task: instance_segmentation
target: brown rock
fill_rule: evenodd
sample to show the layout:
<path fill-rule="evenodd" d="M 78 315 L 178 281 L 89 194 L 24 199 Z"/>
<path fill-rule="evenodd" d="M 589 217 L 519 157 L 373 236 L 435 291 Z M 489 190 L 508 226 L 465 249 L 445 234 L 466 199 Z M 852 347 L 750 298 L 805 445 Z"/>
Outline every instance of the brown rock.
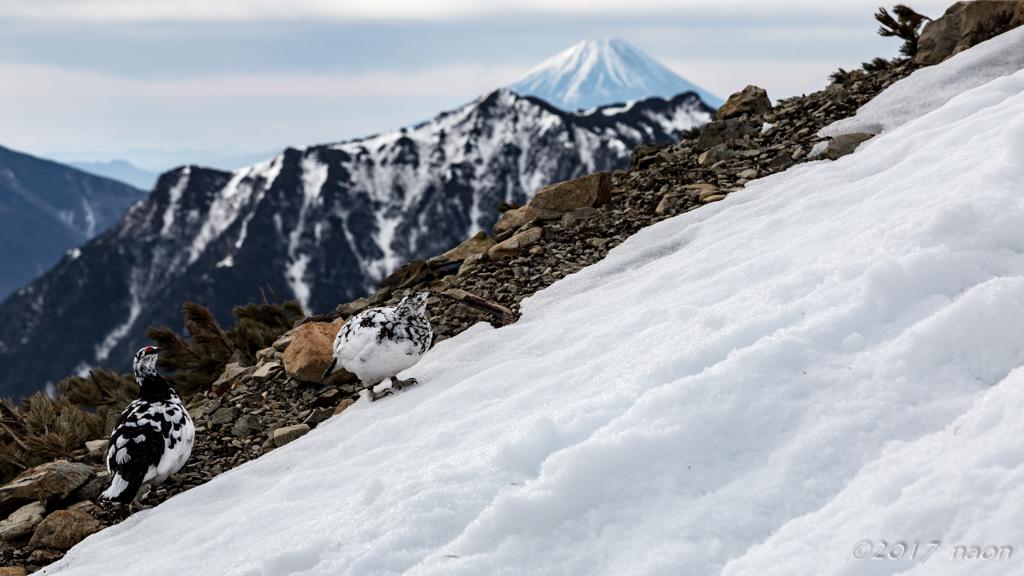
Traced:
<path fill-rule="evenodd" d="M 53 548 L 61 550 L 67 550 L 80 542 L 88 536 L 99 531 L 101 527 L 100 522 L 85 512 L 64 510 L 57 510 L 45 518 L 36 529 L 28 545 L 38 548 Z"/>
<path fill-rule="evenodd" d="M 714 202 L 720 201 L 727 196 L 723 194 L 715 194 L 717 195 L 712 195 L 705 197 L 701 201 L 702 203 L 707 204 Z"/>
<path fill-rule="evenodd" d="M 718 188 L 711 186 L 699 190 L 698 195 L 698 200 L 702 202 L 708 197 L 721 194 Z"/>
<path fill-rule="evenodd" d="M 1024 22 L 1024 0 L 976 0 L 956 2 L 948 8 L 941 18 L 926 23 L 919 38 L 915 62 L 921 65 L 934 65 L 973 46 L 1019 26 Z"/>
<path fill-rule="evenodd" d="M 831 160 L 835 160 L 845 155 L 852 154 L 861 143 L 873 137 L 873 134 L 863 133 L 853 133 L 836 136 L 829 142 L 822 154 L 825 157 Z"/>
<path fill-rule="evenodd" d="M 350 398 L 347 398 L 340 403 L 334 410 L 333 414 L 335 415 L 339 414 L 356 402 Z"/>
<path fill-rule="evenodd" d="M 611 172 L 599 172 L 564 182 L 551 185 L 539 190 L 527 206 L 540 210 L 551 210 L 562 213 L 584 207 L 598 207 L 607 204 L 611 201 Z"/>
<path fill-rule="evenodd" d="M 298 424 L 292 426 L 282 427 L 273 431 L 273 440 L 276 447 L 280 447 L 285 445 L 304 435 L 310 431 L 310 426 L 306 424 Z"/>
<path fill-rule="evenodd" d="M 508 231 L 514 230 L 532 222 L 540 220 L 552 220 L 561 218 L 563 213 L 555 210 L 539 209 L 529 205 L 518 209 L 509 210 L 505 212 L 494 226 L 493 230 L 496 235 Z"/>
<path fill-rule="evenodd" d="M 42 520 L 46 513 L 46 509 L 44 505 L 38 502 L 33 502 L 20 508 L 14 512 L 6 519 L 0 522 L 0 540 L 7 541 L 18 538 L 32 533 Z"/>
<path fill-rule="evenodd" d="M 45 566 L 54 562 L 62 557 L 64 553 L 58 550 L 46 548 L 33 550 L 29 557 L 29 563 L 32 564 Z"/>
<path fill-rule="evenodd" d="M 71 492 L 88 481 L 93 474 L 92 469 L 84 464 L 60 460 L 41 465 L 24 472 L 0 489 L 0 515 L 5 515 L 34 500 L 45 504 L 66 498 Z"/>
<path fill-rule="evenodd" d="M 415 260 L 402 266 L 377 284 L 383 288 L 389 288 L 392 290 L 397 290 L 414 285 L 430 277 L 430 270 L 425 261 Z"/>
<path fill-rule="evenodd" d="M 534 227 L 510 238 L 492 247 L 487 253 L 490 260 L 495 261 L 505 257 L 517 255 L 521 249 L 535 242 L 541 238 L 543 234 L 543 230 L 538 227 Z"/>
<path fill-rule="evenodd" d="M 321 322 L 307 322 L 301 326 L 294 339 L 284 353 L 282 360 L 285 370 L 289 376 L 298 380 L 320 384 L 324 384 L 323 374 L 333 361 L 333 342 L 341 327 L 337 324 Z M 354 380 L 355 376 L 343 368 L 341 368 L 327 379 L 331 383 L 340 383 Z"/>
<path fill-rule="evenodd" d="M 491 247 L 495 245 L 495 241 L 484 232 L 480 231 L 473 237 L 456 247 L 441 255 L 429 259 L 426 263 L 431 269 L 464 261 L 468 257 L 485 252 Z"/>
<path fill-rule="evenodd" d="M 0 576 L 27 576 L 29 573 L 25 567 L 21 566 L 13 566 L 11 567 L 0 567 Z"/>
<path fill-rule="evenodd" d="M 752 117 L 760 116 L 770 111 L 772 106 L 765 90 L 749 84 L 747 87 L 740 91 L 731 95 L 726 102 L 718 110 L 712 120 L 716 121 L 739 117 L 746 113 Z"/>

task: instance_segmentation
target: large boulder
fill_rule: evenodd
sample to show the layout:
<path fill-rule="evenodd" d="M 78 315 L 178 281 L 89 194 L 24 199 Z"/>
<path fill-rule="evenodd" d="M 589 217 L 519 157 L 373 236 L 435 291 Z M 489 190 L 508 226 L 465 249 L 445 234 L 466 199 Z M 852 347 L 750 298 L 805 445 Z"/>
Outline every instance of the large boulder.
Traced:
<path fill-rule="evenodd" d="M 560 219 L 564 213 L 583 207 L 599 207 L 611 202 L 611 187 L 612 177 L 610 172 L 599 172 L 571 180 L 550 185 L 538 191 L 528 205 L 522 208 L 507 210 L 495 225 L 494 230 L 496 235 L 519 228 L 534 221 Z"/>
<path fill-rule="evenodd" d="M 333 361 L 333 342 L 343 324 L 319 322 L 308 322 L 302 325 L 283 354 L 282 360 L 286 373 L 293 378 L 301 381 L 324 384 L 323 374 Z M 341 368 L 327 379 L 331 383 L 338 383 L 356 380 L 356 376 Z"/>
<path fill-rule="evenodd" d="M 90 535 L 97 532 L 102 528 L 100 522 L 85 512 L 74 510 L 57 510 L 45 518 L 36 529 L 28 545 L 37 548 L 49 548 L 63 550 L 67 550 L 80 542 Z"/>
<path fill-rule="evenodd" d="M 539 210 L 551 210 L 563 213 L 584 207 L 599 207 L 609 203 L 611 199 L 611 185 L 612 177 L 610 172 L 599 172 L 568 181 L 554 184 L 546 187 L 538 191 L 528 205 Z"/>
<path fill-rule="evenodd" d="M 40 465 L 24 472 L 0 489 L 0 516 L 6 515 L 32 501 L 39 501 L 45 505 L 64 499 L 73 491 L 87 482 L 93 474 L 91 467 L 80 463 L 61 460 Z"/>
<path fill-rule="evenodd" d="M 718 110 L 713 118 L 714 121 L 725 120 L 731 118 L 737 118 L 745 114 L 751 117 L 759 117 L 770 111 L 772 106 L 765 90 L 756 86 L 749 85 L 742 90 L 731 95 L 726 102 Z"/>
<path fill-rule="evenodd" d="M 934 65 L 973 46 L 1019 26 L 1024 22 L 1024 0 L 975 0 L 957 2 L 948 8 L 941 18 L 926 23 L 919 38 L 915 60 L 919 65 Z"/>
<path fill-rule="evenodd" d="M 7 541 L 31 534 L 42 521 L 46 513 L 46 509 L 44 505 L 38 502 L 33 502 L 20 508 L 10 515 L 7 519 L 0 521 L 0 540 Z"/>
<path fill-rule="evenodd" d="M 451 264 L 463 262 L 465 259 L 476 254 L 484 253 L 493 246 L 495 245 L 495 241 L 483 231 L 479 231 L 476 235 L 449 251 L 441 255 L 429 259 L 426 263 L 432 269 Z"/>

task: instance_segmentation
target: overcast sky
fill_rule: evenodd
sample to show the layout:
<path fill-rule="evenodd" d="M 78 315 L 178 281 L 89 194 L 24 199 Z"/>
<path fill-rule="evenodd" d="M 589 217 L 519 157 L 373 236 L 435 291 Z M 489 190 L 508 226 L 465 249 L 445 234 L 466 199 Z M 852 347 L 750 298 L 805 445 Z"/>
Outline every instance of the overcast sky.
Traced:
<path fill-rule="evenodd" d="M 765 88 L 773 100 L 824 88 L 828 74 L 840 66 L 850 68 L 876 56 L 895 57 L 901 41 L 877 36 L 873 16 L 879 1 L 607 0 L 536 0 L 511 2 L 451 0 L 354 1 L 340 0 L 5 0 L 0 3 L 0 146 L 66 161 L 126 159 L 149 170 L 164 170 L 189 160 L 233 169 L 289 146 L 331 142 L 360 137 L 428 119 L 440 111 L 455 108 L 496 87 L 510 84 L 535 64 L 585 38 L 622 37 L 693 83 L 723 97 L 751 83 Z M 912 2 L 917 11 L 937 18 L 951 1 Z"/>

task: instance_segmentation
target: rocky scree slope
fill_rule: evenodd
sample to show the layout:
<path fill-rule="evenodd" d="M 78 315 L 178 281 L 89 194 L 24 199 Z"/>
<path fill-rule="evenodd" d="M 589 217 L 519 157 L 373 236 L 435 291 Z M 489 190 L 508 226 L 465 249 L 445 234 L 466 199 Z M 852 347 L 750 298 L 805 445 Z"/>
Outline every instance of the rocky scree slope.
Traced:
<path fill-rule="evenodd" d="M 580 113 L 568 113 L 502 88 L 418 126 L 344 143 L 286 150 L 276 157 L 233 174 L 189 165 L 162 175 L 152 193 L 123 217 L 112 229 L 62 260 L 53 270 L 0 305 L 0 393 L 18 397 L 100 364 L 128 372 L 133 352 L 143 345 L 146 326 L 178 325 L 174 319 L 184 300 L 207 306 L 221 324 L 229 324 L 233 305 L 276 295 L 281 300 L 298 299 L 305 310 L 323 311 L 373 291 L 375 282 L 408 260 L 427 257 L 453 247 L 467 236 L 495 224 L 494 206 L 501 201 L 525 203 L 541 186 L 602 170 L 628 166 L 630 151 L 643 141 L 677 141 L 684 130 L 709 121 L 713 112 L 691 93 L 665 100 L 657 98 Z"/>
<path fill-rule="evenodd" d="M 254 367 L 231 361 L 211 390 L 185 400 L 197 427 L 196 445 L 186 467 L 147 497 L 147 503 L 156 504 L 286 444 L 343 410 L 358 398 L 358 385 L 344 372 L 324 382 L 320 377 L 330 357 L 330 342 L 344 320 L 369 307 L 395 304 L 412 289 L 431 292 L 428 311 L 437 341 L 455 336 L 479 321 L 499 326 L 515 321 L 521 301 L 557 280 L 605 257 L 609 250 L 643 227 L 722 199 L 752 178 L 768 175 L 807 160 L 812 149 L 824 149 L 827 142 L 815 134 L 824 126 L 851 115 L 884 88 L 915 70 L 914 63 L 904 62 L 892 69 L 868 74 L 852 71 L 843 82 L 811 95 L 779 101 L 773 108 L 762 91 L 751 87 L 731 98 L 698 140 L 687 140 L 662 146 L 642 145 L 632 151 L 629 171 L 590 175 L 540 191 L 533 202 L 521 208 L 505 202 L 495 237 L 480 233 L 448 252 L 425 261 L 411 261 L 383 281 L 384 287 L 372 296 L 347 302 L 326 314 L 304 318 L 272 346 L 258 352 Z M 49 503 L 47 510 L 73 506 L 99 521 L 97 529 L 119 522 L 127 515 L 123 510 L 98 508 L 92 502 L 108 478 L 100 462 L 104 441 L 100 440 L 77 452 L 76 460 L 92 472 L 69 497 Z M 7 543 L 0 563 L 35 568 L 61 557 L 64 549 L 36 547 L 23 535 Z M 837 157 L 850 149 L 834 150 L 828 156 Z M 516 226 L 524 214 L 531 220 Z M 415 386 L 401 393 L 416 394 Z"/>
<path fill-rule="evenodd" d="M 113 225 L 129 207 L 144 197 L 146 193 L 117 181 L 92 175 L 64 165 L 0 147 L 0 245 L 3 249 L 0 253 L 0 298 L 4 298 L 33 280 L 57 263 L 63 255 Z"/>

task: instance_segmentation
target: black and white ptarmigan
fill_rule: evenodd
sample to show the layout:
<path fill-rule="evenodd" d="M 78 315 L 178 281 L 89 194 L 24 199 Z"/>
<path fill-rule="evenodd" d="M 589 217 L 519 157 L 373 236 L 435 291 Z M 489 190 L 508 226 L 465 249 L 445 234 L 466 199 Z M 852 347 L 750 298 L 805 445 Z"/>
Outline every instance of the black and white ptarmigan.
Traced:
<path fill-rule="evenodd" d="M 355 374 L 369 393 L 369 398 L 373 401 L 411 384 L 416 384 L 416 379 L 398 380 L 397 374 L 417 363 L 432 341 L 432 330 L 425 314 L 429 294 L 424 292 L 413 292 L 403 298 L 397 307 L 384 307 L 367 310 L 352 317 L 339 331 L 334 341 L 332 363 L 323 375 L 325 379 L 340 366 Z M 391 379 L 392 387 L 378 393 L 373 392 L 373 386 L 387 378 Z"/>
<path fill-rule="evenodd" d="M 135 377 L 140 389 L 139 398 L 127 406 L 115 424 L 106 458 L 107 469 L 111 476 L 111 485 L 101 496 L 102 500 L 120 504 L 133 503 L 143 485 L 158 485 L 183 467 L 190 457 L 195 435 L 195 431 L 191 418 L 175 392 L 158 372 L 155 366 L 160 349 L 151 346 L 139 350 L 134 359 Z"/>

